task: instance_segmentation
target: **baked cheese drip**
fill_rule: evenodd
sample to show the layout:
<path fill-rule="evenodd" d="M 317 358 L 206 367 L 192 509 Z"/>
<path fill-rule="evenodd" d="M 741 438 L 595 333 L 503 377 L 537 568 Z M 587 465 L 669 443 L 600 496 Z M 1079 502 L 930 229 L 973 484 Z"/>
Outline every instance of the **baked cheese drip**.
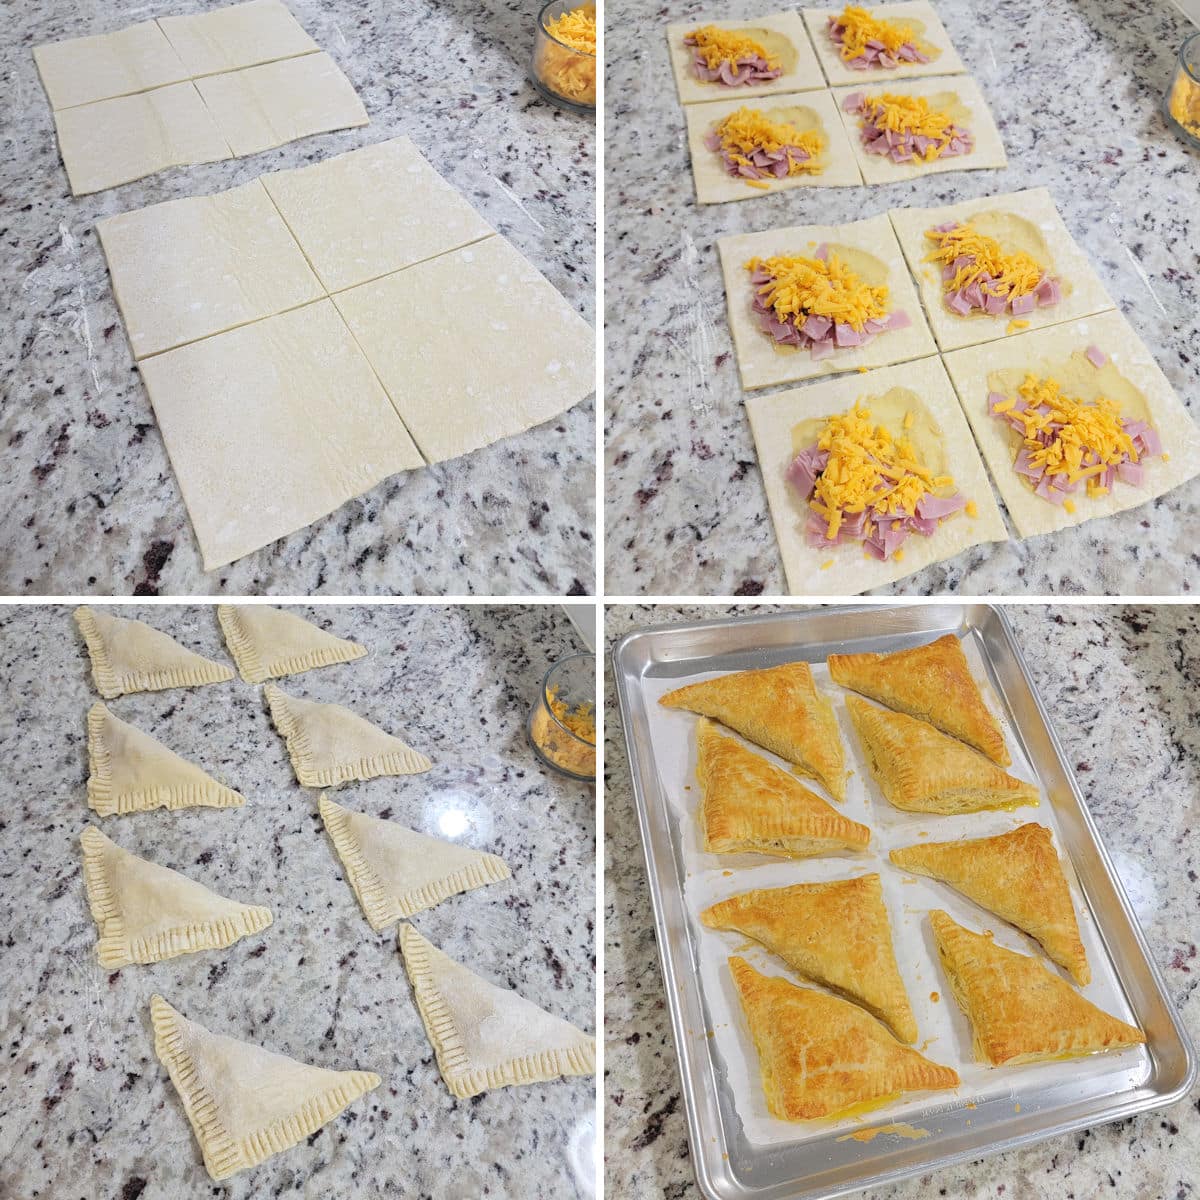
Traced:
<path fill-rule="evenodd" d="M 1072 497 L 1082 485 L 1088 498 L 1108 494 L 1118 479 L 1135 487 L 1143 483 L 1145 457 L 1163 454 L 1160 436 L 1148 423 L 1121 416 L 1118 404 L 1102 396 L 1091 402 L 1065 395 L 1057 380 L 1029 373 L 1014 398 L 990 391 L 988 398 L 989 411 L 1015 431 L 1020 440 L 1013 468 L 1041 498 L 1075 512 Z M 1108 358 L 1095 346 L 1087 348 L 1087 356 L 1099 369 Z"/>
<path fill-rule="evenodd" d="M 939 158 L 967 154 L 974 149 L 973 135 L 954 121 L 949 113 L 932 108 L 925 97 L 883 93 L 869 98 L 863 92 L 853 92 L 843 102 L 843 111 L 860 116 L 860 136 L 863 147 L 869 153 L 888 157 L 895 163 L 930 162 Z"/>
<path fill-rule="evenodd" d="M 1193 82 L 1181 67 L 1178 71 L 1171 92 L 1168 106 L 1170 114 L 1177 123 L 1194 137 L 1200 140 L 1200 86 Z"/>
<path fill-rule="evenodd" d="M 839 49 L 840 56 L 848 67 L 858 70 L 881 69 L 893 69 L 904 63 L 927 63 L 931 59 L 917 47 L 915 33 L 910 27 L 874 16 L 864 7 L 849 5 L 837 16 L 828 17 L 827 28 L 830 38 Z"/>
<path fill-rule="evenodd" d="M 813 360 L 827 357 L 840 349 L 864 346 L 884 331 L 906 328 L 912 323 L 905 313 L 889 311 L 889 288 L 865 284 L 837 255 L 821 244 L 813 257 L 780 255 L 765 259 L 755 258 L 746 263 L 754 290 L 752 306 L 762 330 L 778 344 L 808 350 Z"/>
<path fill-rule="evenodd" d="M 689 33 L 684 40 L 686 45 L 695 47 L 694 62 L 695 74 L 702 80 L 732 87 L 766 82 L 782 76 L 782 66 L 779 60 L 752 38 L 738 31 L 722 29 L 714 25 L 708 25 Z"/>
<path fill-rule="evenodd" d="M 802 450 L 788 467 L 787 480 L 809 507 L 805 536 L 810 547 L 821 548 L 859 541 L 867 554 L 883 561 L 900 556 L 901 547 L 910 535 L 931 536 L 945 520 L 967 507 L 967 499 L 957 492 L 951 475 L 938 476 L 922 463 L 911 441 L 903 435 L 895 439 L 886 427 L 873 422 L 870 408 L 859 401 L 846 412 L 829 418 L 816 443 Z M 905 428 L 911 425 L 912 413 L 905 417 Z"/>
<path fill-rule="evenodd" d="M 1015 317 L 1025 316 L 1039 307 L 1051 307 L 1061 301 L 1061 289 L 1058 281 L 1050 277 L 1036 259 L 1022 251 L 1006 253 L 997 240 L 981 233 L 968 222 L 949 222 L 927 230 L 925 236 L 936 244 L 925 260 L 941 264 L 945 306 L 961 317 L 976 311 L 998 317 L 1009 311 Z"/>
<path fill-rule="evenodd" d="M 551 92 L 575 103 L 595 106 L 596 98 L 597 60 L 597 24 L 594 4 L 584 4 L 547 22 L 544 27 L 548 37 L 540 39 L 535 64 L 536 75 Z"/>
<path fill-rule="evenodd" d="M 815 131 L 802 131 L 785 122 L 773 120 L 759 110 L 743 107 L 721 119 L 705 137 L 706 147 L 720 155 L 727 174 L 744 178 L 749 186 L 768 186 L 760 181 L 780 179 L 799 174 L 819 174 L 823 169 L 819 157 L 825 146 L 824 138 Z"/>

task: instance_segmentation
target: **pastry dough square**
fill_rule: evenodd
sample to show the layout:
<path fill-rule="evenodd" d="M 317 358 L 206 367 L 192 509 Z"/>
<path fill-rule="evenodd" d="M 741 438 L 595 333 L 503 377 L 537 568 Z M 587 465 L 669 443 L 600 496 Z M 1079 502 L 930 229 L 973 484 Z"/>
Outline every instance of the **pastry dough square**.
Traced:
<path fill-rule="evenodd" d="M 54 112 L 54 117 L 60 151 L 73 195 L 84 195 L 133 181 L 167 168 L 230 159 L 230 148 L 192 82 L 182 82 L 147 92 L 95 102 Z"/>
<path fill-rule="evenodd" d="M 790 594 L 851 595 L 877 589 L 980 543 L 1007 540 L 1007 532 L 978 452 L 942 363 L 936 356 L 859 375 L 745 400 Z M 786 480 L 786 470 L 792 459 L 792 427 L 799 421 L 846 411 L 858 398 L 884 394 L 895 386 L 915 391 L 943 432 L 948 461 L 958 489 L 977 504 L 977 517 L 959 513 L 949 519 L 931 537 L 911 536 L 904 543 L 902 560 L 877 561 L 852 544 L 826 549 L 810 548 L 804 534 L 807 507 Z"/>
<path fill-rule="evenodd" d="M 312 523 L 392 474 L 424 463 L 364 357 L 330 301 L 324 300 L 142 361 L 139 365 L 201 549 L 205 570 L 213 570 Z"/>
<path fill-rule="evenodd" d="M 813 91 L 748 101 L 737 99 L 691 105 L 685 109 L 691 165 L 699 204 L 708 204 L 742 200 L 799 187 L 859 186 L 862 181 L 853 150 L 830 93 L 826 91 Z M 727 174 L 719 154 L 706 147 L 704 139 L 717 122 L 745 105 L 773 116 L 780 109 L 804 108 L 817 119 L 826 145 L 821 157 L 825 169 L 818 175 L 801 174 L 767 181 L 768 187 L 751 186 L 745 180 Z"/>
<path fill-rule="evenodd" d="M 259 179 L 216 195 L 174 200 L 100 220 L 97 227 L 135 358 L 140 359 L 323 298 L 325 293 Z"/>
<path fill-rule="evenodd" d="M 1013 318 L 1010 311 L 996 316 L 975 312 L 963 318 L 949 310 L 944 303 L 940 265 L 925 261 L 933 245 L 925 236 L 926 230 L 951 221 L 966 222 L 985 214 L 1020 220 L 1032 227 L 1031 235 L 1041 238 L 1047 252 L 1035 255 L 1049 274 L 1061 280 L 1064 294 L 1061 302 L 1048 308 L 1038 308 L 1021 318 L 1030 329 L 1041 328 L 1116 308 L 1085 255 L 1070 235 L 1047 188 L 1035 188 L 1019 192 L 985 197 L 939 208 L 892 209 L 889 215 L 912 274 L 916 277 L 930 326 L 943 352 L 1011 336 L 1008 327 Z"/>
<path fill-rule="evenodd" d="M 1200 432 L 1154 359 L 1120 312 L 1116 310 L 947 354 L 943 359 L 998 491 L 1019 534 L 1024 537 L 1050 532 L 1142 505 L 1200 474 Z M 1006 424 L 986 411 L 990 374 L 1007 369 L 1041 371 L 1066 362 L 1073 354 L 1082 353 L 1093 344 L 1110 358 L 1112 367 L 1143 394 L 1152 424 L 1160 435 L 1168 460 L 1144 458 L 1145 480 L 1139 488 L 1117 481 L 1108 495 L 1092 498 L 1077 492 L 1074 513 L 1037 496 L 1015 472 Z"/>
<path fill-rule="evenodd" d="M 1001 136 L 977 82 L 969 75 L 953 76 L 871 84 L 865 81 L 854 87 L 834 89 L 833 95 L 853 148 L 865 183 L 869 185 L 908 180 L 934 173 L 1007 167 L 1007 158 Z M 932 106 L 952 102 L 964 108 L 967 114 L 962 123 L 974 137 L 974 149 L 968 154 L 942 157 L 923 163 L 896 163 L 883 156 L 868 154 L 862 144 L 859 116 L 845 111 L 842 107 L 846 97 L 856 92 L 865 92 L 869 95 L 881 92 L 903 95 L 926 97 Z"/>
<path fill-rule="evenodd" d="M 936 346 L 926 322 L 910 275 L 887 215 L 881 215 L 842 226 L 799 226 L 720 238 L 717 243 L 725 282 L 728 316 L 743 388 L 748 390 L 864 368 L 877 367 L 936 354 Z M 786 254 L 811 255 L 820 243 L 833 243 L 873 256 L 887 274 L 867 283 L 886 283 L 892 302 L 891 311 L 904 311 L 912 320 L 910 328 L 882 333 L 866 346 L 842 349 L 828 357 L 814 361 L 806 350 L 778 346 L 760 329 L 752 308 L 753 288 L 745 263 L 751 259 Z"/>
<path fill-rule="evenodd" d="M 923 28 L 915 27 L 918 37 L 941 52 L 930 63 L 905 63 L 894 69 L 857 70 L 847 66 L 827 32 L 828 17 L 841 15 L 843 8 L 803 8 L 802 15 L 815 48 L 816 55 L 830 85 L 891 83 L 900 79 L 961 73 L 965 67 L 933 6 L 925 0 L 905 0 L 905 2 L 865 6 L 874 17 L 904 24 L 919 23 Z"/>
<path fill-rule="evenodd" d="M 328 53 L 317 53 L 199 79 L 194 82 L 236 157 L 254 154 L 313 134 L 367 125 L 370 119 L 352 85 Z"/>
<path fill-rule="evenodd" d="M 730 21 L 717 16 L 699 16 L 690 21 L 670 24 L 666 28 L 669 55 L 681 104 L 688 104 L 732 98 L 748 99 L 772 94 L 820 89 L 825 86 L 824 77 L 799 14 L 792 9 L 751 19 Z M 795 52 L 795 62 L 782 64 L 785 69 L 779 78 L 760 84 L 731 87 L 698 79 L 693 72 L 693 48 L 686 46 L 683 40 L 690 32 L 712 23 L 724 29 L 756 29 L 765 30 L 786 40 Z"/>
<path fill-rule="evenodd" d="M 192 77 L 207 75 L 307 54 L 319 50 L 317 43 L 305 32 L 285 5 L 278 0 L 249 0 L 243 3 L 208 12 L 158 18 L 158 24 Z"/>
<path fill-rule="evenodd" d="M 495 236 L 336 295 L 333 299 L 423 454 L 431 463 L 453 458 L 547 421 L 584 399 L 594 388 L 594 332 L 538 270 L 501 236 Z"/>
<path fill-rule="evenodd" d="M 77 38 L 35 46 L 32 54 L 52 108 L 56 110 L 145 91 L 189 79 L 189 73 L 156 21 L 148 20 L 111 33 Z"/>
<path fill-rule="evenodd" d="M 331 292 L 361 284 L 491 235 L 494 231 L 457 190 L 445 181 L 430 165 L 407 137 L 398 137 L 305 167 L 263 175 L 261 180 L 323 284 Z"/>

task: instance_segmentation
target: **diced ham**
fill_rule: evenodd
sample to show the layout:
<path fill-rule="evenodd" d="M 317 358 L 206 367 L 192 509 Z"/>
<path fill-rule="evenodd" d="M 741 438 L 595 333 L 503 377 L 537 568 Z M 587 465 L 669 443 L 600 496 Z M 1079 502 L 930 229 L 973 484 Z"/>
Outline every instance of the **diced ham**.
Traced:
<path fill-rule="evenodd" d="M 959 494 L 949 497 L 936 497 L 931 494 L 925 494 L 918 502 L 916 508 L 916 516 L 925 520 L 938 520 L 949 516 L 965 507 L 966 499 Z"/>
<path fill-rule="evenodd" d="M 1095 345 L 1089 345 L 1086 350 L 1085 354 L 1089 361 L 1098 369 L 1103 367 L 1109 361 L 1107 355 Z"/>
<path fill-rule="evenodd" d="M 1026 295 L 1016 297 L 1011 300 L 1011 310 L 1014 316 L 1023 316 L 1034 311 L 1037 304 L 1036 296 L 1031 293 Z"/>

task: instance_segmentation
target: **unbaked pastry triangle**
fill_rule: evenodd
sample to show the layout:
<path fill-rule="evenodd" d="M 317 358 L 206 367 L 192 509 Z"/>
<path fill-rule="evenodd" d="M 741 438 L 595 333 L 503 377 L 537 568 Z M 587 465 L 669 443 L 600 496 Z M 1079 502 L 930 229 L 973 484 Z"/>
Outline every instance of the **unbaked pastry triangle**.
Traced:
<path fill-rule="evenodd" d="M 595 1039 L 509 990 L 493 985 L 452 959 L 422 936 L 411 924 L 402 923 L 399 930 L 399 940 L 417 1003 L 446 1085 L 454 1095 L 463 1099 L 492 1088 L 551 1080 L 561 1076 L 595 1074 Z"/>
<path fill-rule="evenodd" d="M 453 895 L 511 877 L 511 872 L 503 858 L 417 832 L 392 821 L 380 819 L 342 807 L 323 795 L 319 799 L 319 812 L 365 915 L 375 931 L 382 930 L 394 922 L 428 908 Z"/>
<path fill-rule="evenodd" d="M 957 1002 L 973 1028 L 973 1050 L 977 1060 L 999 1066 L 1066 1058 L 1141 1044 L 1146 1040 L 1142 1031 L 1102 1011 L 1035 959 L 996 945 L 990 935 L 980 935 L 957 924 L 942 910 L 929 913 L 941 960 Z"/>
<path fill-rule="evenodd" d="M 697 726 L 697 775 L 702 792 L 700 818 L 704 849 L 715 854 L 750 852 L 797 858 L 865 848 L 870 840 L 870 829 L 846 817 L 787 772 L 720 731 L 711 720 L 701 719 Z"/>
<path fill-rule="evenodd" d="M 101 817 L 159 808 L 176 809 L 193 806 L 238 807 L 245 803 L 244 796 L 219 782 L 145 732 L 115 716 L 102 702 L 96 702 L 89 711 L 87 717 L 89 770 L 87 797 L 89 806 Z"/>
<path fill-rule="evenodd" d="M 75 610 L 75 618 L 84 637 L 91 660 L 95 685 L 103 698 L 110 699 L 126 693 L 195 686 L 232 680 L 235 675 L 230 668 L 188 650 L 168 635 L 139 621 L 115 616 L 103 611 L 82 606 Z"/>
<path fill-rule="evenodd" d="M 922 844 L 890 851 L 891 861 L 904 870 L 941 880 L 976 903 L 1019 928 L 1040 943 L 1050 958 L 1070 973 L 1080 986 L 1090 983 L 1090 969 L 1080 936 L 1070 890 L 1049 828 L 1029 822 L 1003 835 L 969 840 Z"/>
<path fill-rule="evenodd" d="M 903 1042 L 914 1043 L 919 1032 L 894 955 L 891 931 L 878 873 L 851 879 L 746 891 L 711 906 L 700 914 L 701 923 L 710 928 L 737 931 L 759 942 L 805 978 L 821 984 L 860 1005 L 889 1026 Z"/>
<path fill-rule="evenodd" d="M 222 605 L 217 608 L 218 618 L 229 650 L 244 681 L 255 684 L 329 665 L 349 662 L 365 656 L 367 651 L 365 647 L 325 632 L 310 622 L 290 612 L 263 605 Z"/>
<path fill-rule="evenodd" d="M 843 751 L 832 703 L 816 689 L 809 663 L 801 661 L 771 668 L 743 671 L 675 689 L 662 697 L 659 702 L 666 707 L 682 708 L 714 719 L 792 764 L 799 773 L 818 780 L 838 801 L 845 799 L 846 774 Z"/>
<path fill-rule="evenodd" d="M 906 1092 L 957 1087 L 960 1081 L 957 1071 L 934 1063 L 894 1038 L 884 1025 L 854 1003 L 808 988 L 798 987 L 784 979 L 761 974 L 736 955 L 728 962 L 759 1058 L 760 1072 L 770 1114 L 781 1120 L 797 1121 L 835 1115 L 854 1106 L 891 1100 Z"/>
<path fill-rule="evenodd" d="M 268 684 L 264 689 L 275 726 L 284 737 L 299 784 L 309 787 L 332 787 L 351 780 L 364 780 L 386 775 L 403 775 L 424 772 L 433 765 L 426 756 L 342 706 L 303 700 L 287 695 L 274 685 Z"/>
<path fill-rule="evenodd" d="M 1010 765 L 1011 759 L 999 725 L 986 704 L 971 672 L 958 638 L 949 633 L 928 644 L 897 652 L 830 655 L 827 662 L 834 682 L 909 715 L 928 721 L 939 729 L 977 749 L 1002 766 Z"/>
<path fill-rule="evenodd" d="M 871 771 L 886 799 L 894 806 L 905 811 L 953 814 L 1040 804 L 1038 788 L 1011 775 L 983 755 L 925 721 L 874 705 L 853 694 L 846 696 L 847 708 L 866 754 Z"/>
<path fill-rule="evenodd" d="M 99 933 L 97 953 L 100 964 L 109 969 L 137 963 L 151 963 L 203 950 L 222 949 L 271 925 L 273 917 L 269 908 L 232 901 L 177 872 L 135 856 L 115 844 L 94 826 L 87 826 L 81 836 L 84 855 L 83 874 L 89 905 Z"/>
<path fill-rule="evenodd" d="M 381 1084 L 380 1076 L 370 1072 L 329 1070 L 309 1065 L 228 1036 L 216 1034 L 184 1017 L 158 994 L 151 999 L 156 1054 L 169 1073 L 199 1143 L 208 1173 L 217 1182 L 253 1166 L 309 1137 L 358 1098 Z"/>

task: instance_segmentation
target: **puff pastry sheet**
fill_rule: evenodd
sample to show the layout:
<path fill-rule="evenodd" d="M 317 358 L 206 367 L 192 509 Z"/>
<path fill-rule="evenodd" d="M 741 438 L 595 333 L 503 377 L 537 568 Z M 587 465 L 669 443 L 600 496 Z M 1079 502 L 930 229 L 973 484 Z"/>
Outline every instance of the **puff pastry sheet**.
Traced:
<path fill-rule="evenodd" d="M 899 1040 L 912 1044 L 918 1038 L 917 1024 L 895 958 L 890 925 L 878 873 L 842 880 L 753 890 L 732 896 L 702 911 L 699 918 L 707 928 L 736 931 L 759 942 L 800 974 L 861 1005 L 890 1027 Z"/>
<path fill-rule="evenodd" d="M 661 697 L 659 703 L 668 708 L 682 708 L 714 719 L 794 765 L 798 772 L 819 781 L 837 800 L 844 800 L 846 773 L 843 748 L 831 701 L 817 690 L 808 662 L 799 661 L 770 668 L 737 672 L 678 688 Z"/>
<path fill-rule="evenodd" d="M 198 806 L 227 808 L 243 806 L 244 796 L 219 782 L 145 732 L 118 718 L 98 701 L 89 711 L 87 716 L 89 772 L 87 787 L 88 804 L 99 816 L 107 816 L 162 808 L 171 809 Z"/>
<path fill-rule="evenodd" d="M 957 1002 L 972 1024 L 975 1059 L 996 1066 L 1071 1057 L 1143 1044 L 1146 1039 L 1141 1030 L 1102 1011 L 1035 959 L 996 945 L 990 935 L 980 935 L 957 924 L 946 913 L 936 909 L 929 915 L 941 960 Z"/>
<path fill-rule="evenodd" d="M 1002 835 L 951 842 L 924 843 L 891 851 L 891 861 L 902 869 L 943 881 L 976 903 L 1019 928 L 1040 943 L 1051 959 L 1070 973 L 1079 985 L 1090 983 L 1091 973 L 1080 935 L 1070 889 L 1049 828 L 1029 822 Z"/>
<path fill-rule="evenodd" d="M 294 613 L 264 605 L 219 605 L 217 613 L 227 646 L 245 683 L 255 684 L 325 666 L 350 662 L 366 656 L 366 648 L 351 641 L 334 636 Z"/>
<path fill-rule="evenodd" d="M 213 1180 L 223 1180 L 301 1142 L 343 1111 L 348 1105 L 381 1083 L 379 1075 L 362 1071 L 334 1071 L 311 1066 L 236 1039 L 214 1033 L 184 1017 L 158 994 L 150 1000 L 156 1053 L 170 1075 L 202 1151 L 205 1166 Z"/>
<path fill-rule="evenodd" d="M 395 823 L 342 807 L 323 795 L 319 799 L 320 814 L 358 900 L 371 926 L 378 931 L 454 895 L 511 877 L 511 871 L 500 857 L 413 831 Z"/>
<path fill-rule="evenodd" d="M 259 932 L 272 923 L 272 912 L 266 907 L 249 905 L 227 899 L 175 871 L 140 858 L 120 848 L 92 825 L 81 836 L 84 856 L 83 873 L 89 905 L 99 933 L 97 955 L 101 966 L 112 969 L 136 963 L 152 963 L 204 950 L 223 949 L 243 937 Z"/>
<path fill-rule="evenodd" d="M 406 775 L 426 771 L 433 765 L 426 756 L 342 706 L 309 701 L 286 695 L 272 683 L 264 689 L 275 727 L 284 738 L 299 784 L 308 787 L 334 787 L 350 780 L 364 780 L 387 775 Z"/>
<path fill-rule="evenodd" d="M 443 953 L 406 922 L 399 927 L 399 942 L 421 1016 L 434 1049 L 443 1079 L 452 1094 L 463 1099 L 496 1087 L 535 1083 L 573 1075 L 590 1075 L 595 1073 L 595 1039 L 511 991 L 487 982 Z"/>
<path fill-rule="evenodd" d="M 222 72 L 305 54 L 318 50 L 318 45 L 304 30 L 280 0 L 250 0 L 244 3 L 205 12 L 158 18 L 158 24 L 190 75 L 194 77 Z"/>
<path fill-rule="evenodd" d="M 728 961 L 757 1053 L 769 1112 L 780 1120 L 798 1121 L 834 1115 L 852 1106 L 906 1092 L 957 1087 L 961 1079 L 953 1069 L 935 1064 L 895 1039 L 883 1024 L 853 1003 L 809 988 L 797 987 L 784 979 L 760 974 L 743 959 L 735 956 Z"/>
<path fill-rule="evenodd" d="M 102 697 L 110 699 L 126 693 L 195 686 L 232 680 L 235 676 L 231 669 L 188 650 L 170 637 L 140 621 L 114 616 L 102 610 L 82 606 L 75 610 L 75 618 L 85 640 L 92 665 L 93 680 Z"/>

